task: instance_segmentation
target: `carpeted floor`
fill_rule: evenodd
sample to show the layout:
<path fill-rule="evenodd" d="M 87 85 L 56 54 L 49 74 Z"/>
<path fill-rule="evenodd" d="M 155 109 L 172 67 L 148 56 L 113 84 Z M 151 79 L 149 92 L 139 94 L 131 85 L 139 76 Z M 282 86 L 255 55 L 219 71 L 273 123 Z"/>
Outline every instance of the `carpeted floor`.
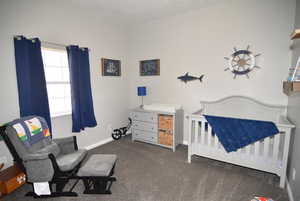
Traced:
<path fill-rule="evenodd" d="M 187 163 L 187 146 L 179 146 L 175 154 L 170 150 L 143 143 L 135 142 L 131 142 L 130 136 L 123 139 L 110 143 L 90 151 L 90 154 L 97 153 L 112 153 L 118 155 L 118 161 L 116 169 L 116 176 L 118 180 L 112 187 L 112 195 L 86 195 L 82 194 L 83 188 L 81 181 L 74 190 L 79 193 L 79 197 L 69 197 L 50 199 L 41 199 L 44 200 L 67 201 L 170 201 L 250 201 L 254 195 L 267 196 L 271 197 L 277 201 L 288 201 L 288 196 L 285 190 L 280 189 L 278 186 L 279 179 L 274 175 L 232 165 L 200 157 L 194 157 L 191 164 Z M 6 201 L 26 201 L 37 200 L 23 195 L 32 187 L 26 185 L 3 199 Z"/>

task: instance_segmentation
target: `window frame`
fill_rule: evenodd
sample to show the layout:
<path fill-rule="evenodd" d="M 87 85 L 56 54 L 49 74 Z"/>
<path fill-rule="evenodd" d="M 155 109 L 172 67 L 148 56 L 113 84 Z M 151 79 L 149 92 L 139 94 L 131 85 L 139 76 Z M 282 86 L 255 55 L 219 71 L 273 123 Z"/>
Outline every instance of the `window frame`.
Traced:
<path fill-rule="evenodd" d="M 61 66 L 48 65 L 49 67 L 45 67 L 47 66 L 45 63 L 43 56 L 44 55 L 43 51 L 45 50 L 57 52 L 62 52 L 66 53 L 67 51 L 67 50 L 61 47 L 49 47 L 48 45 L 42 44 L 41 49 L 43 61 L 45 76 L 46 85 L 47 89 L 49 106 L 50 113 L 50 117 L 53 118 L 72 115 L 72 110 L 71 95 L 71 91 L 70 93 L 70 104 L 69 106 L 70 110 L 66 110 L 58 113 L 51 113 L 50 102 L 51 100 L 49 99 L 60 99 L 69 100 L 69 99 L 66 98 L 69 96 L 59 97 L 49 97 L 48 88 L 48 84 L 51 85 L 59 84 L 64 85 L 69 85 L 71 84 L 70 80 L 70 76 L 68 81 L 47 81 L 47 79 L 46 68 L 63 68 L 65 67 L 61 65 Z M 69 71 L 69 67 L 68 64 L 66 67 L 67 67 Z"/>

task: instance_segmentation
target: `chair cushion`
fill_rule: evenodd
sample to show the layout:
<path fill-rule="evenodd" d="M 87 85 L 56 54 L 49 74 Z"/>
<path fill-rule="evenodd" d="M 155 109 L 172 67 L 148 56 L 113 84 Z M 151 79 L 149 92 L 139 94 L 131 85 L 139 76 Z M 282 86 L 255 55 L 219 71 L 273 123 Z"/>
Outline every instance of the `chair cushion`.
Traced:
<path fill-rule="evenodd" d="M 63 171 L 69 171 L 74 169 L 85 157 L 88 151 L 81 149 L 77 151 L 69 154 L 61 155 L 56 158 L 59 168 Z"/>
<path fill-rule="evenodd" d="M 50 154 L 51 153 L 56 157 L 58 156 L 60 152 L 60 148 L 59 147 L 56 143 L 52 141 L 51 143 L 36 151 L 35 154 L 37 154 L 42 153 L 40 154 L 48 153 Z"/>
<path fill-rule="evenodd" d="M 108 154 L 94 154 L 96 155 L 92 155 L 86 162 L 79 170 L 77 174 L 79 176 L 108 176 L 115 163 L 117 159 L 117 157 L 116 155 Z"/>

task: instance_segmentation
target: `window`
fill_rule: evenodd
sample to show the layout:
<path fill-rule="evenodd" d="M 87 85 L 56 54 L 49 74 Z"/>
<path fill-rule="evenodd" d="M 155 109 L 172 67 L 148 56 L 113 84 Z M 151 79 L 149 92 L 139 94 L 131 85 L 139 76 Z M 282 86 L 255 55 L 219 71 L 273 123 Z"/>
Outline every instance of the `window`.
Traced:
<path fill-rule="evenodd" d="M 51 117 L 59 116 L 69 114 L 71 114 L 72 109 L 71 108 L 71 94 L 69 74 L 69 70 L 67 54 L 66 50 L 47 48 L 42 48 L 42 54 L 45 71 L 45 74 L 48 94 L 50 113 Z"/>

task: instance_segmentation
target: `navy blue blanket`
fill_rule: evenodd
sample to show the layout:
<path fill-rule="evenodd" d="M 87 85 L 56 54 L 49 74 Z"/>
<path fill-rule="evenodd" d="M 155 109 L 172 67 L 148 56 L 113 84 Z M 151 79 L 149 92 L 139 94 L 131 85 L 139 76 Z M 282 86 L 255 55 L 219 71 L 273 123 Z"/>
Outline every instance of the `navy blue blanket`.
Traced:
<path fill-rule="evenodd" d="M 231 152 L 265 138 L 279 133 L 279 130 L 273 122 L 253 120 L 241 119 L 225 117 L 213 116 L 208 115 L 204 115 L 206 119 L 212 128 L 212 129 L 227 152 Z"/>

